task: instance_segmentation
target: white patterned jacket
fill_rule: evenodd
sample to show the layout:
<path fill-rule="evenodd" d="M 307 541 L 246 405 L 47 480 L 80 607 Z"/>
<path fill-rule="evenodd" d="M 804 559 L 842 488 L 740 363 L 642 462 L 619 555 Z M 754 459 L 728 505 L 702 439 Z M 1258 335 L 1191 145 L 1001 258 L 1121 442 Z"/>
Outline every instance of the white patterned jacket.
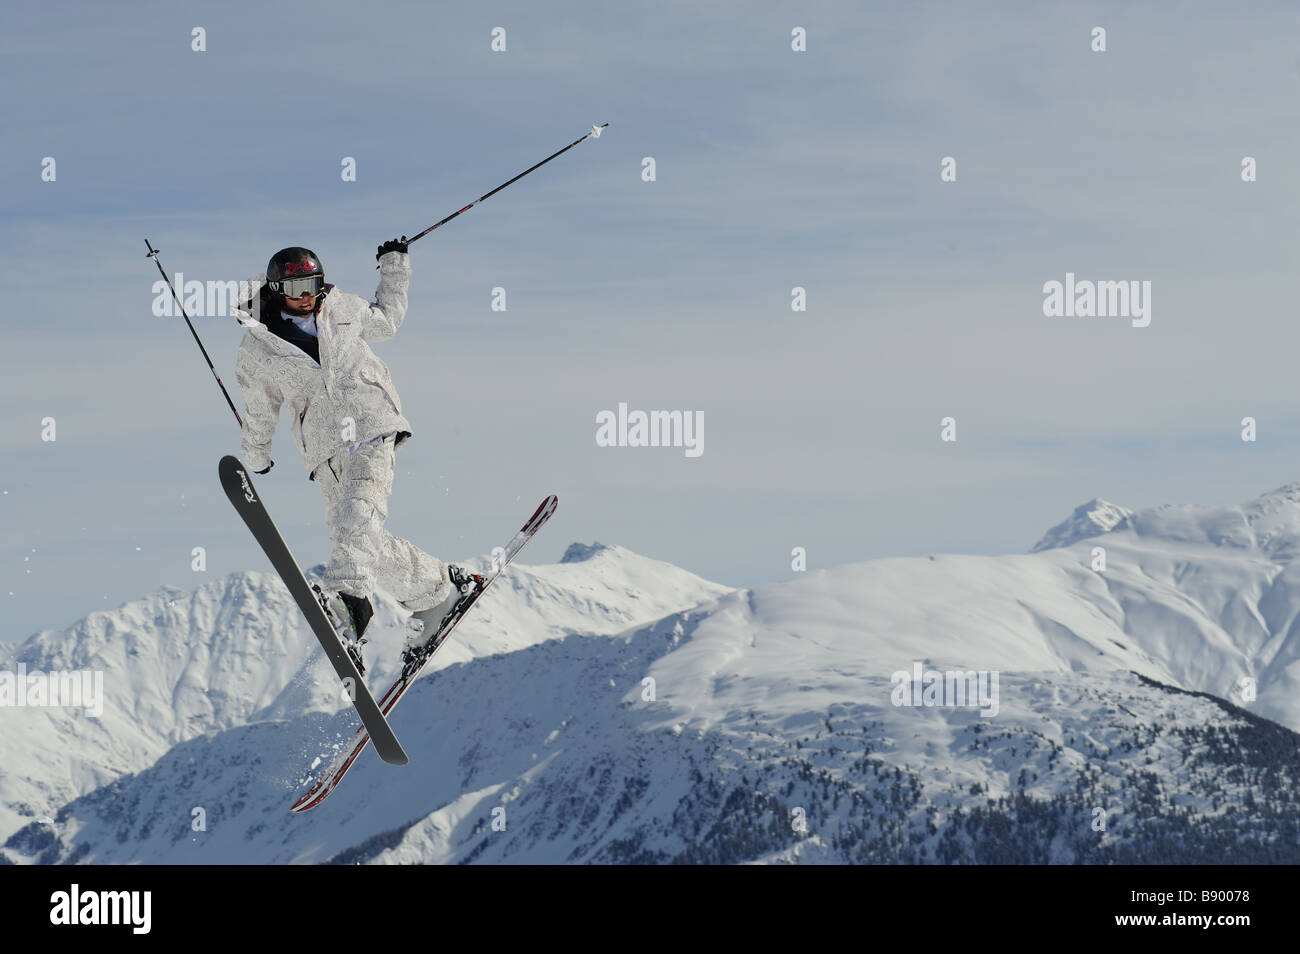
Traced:
<path fill-rule="evenodd" d="M 356 442 L 381 434 L 411 431 L 386 364 L 374 354 L 367 343 L 393 338 L 405 317 L 410 270 L 408 253 L 388 252 L 380 260 L 381 275 L 374 303 L 331 286 L 316 313 L 320 363 L 267 328 L 246 305 L 233 309 L 233 314 L 247 330 L 238 351 L 235 373 L 245 401 L 242 453 L 244 465 L 254 472 L 269 467 L 271 443 L 282 406 L 288 406 L 292 432 L 310 475 L 322 463 Z M 250 280 L 253 300 L 257 301 L 265 275 Z"/>

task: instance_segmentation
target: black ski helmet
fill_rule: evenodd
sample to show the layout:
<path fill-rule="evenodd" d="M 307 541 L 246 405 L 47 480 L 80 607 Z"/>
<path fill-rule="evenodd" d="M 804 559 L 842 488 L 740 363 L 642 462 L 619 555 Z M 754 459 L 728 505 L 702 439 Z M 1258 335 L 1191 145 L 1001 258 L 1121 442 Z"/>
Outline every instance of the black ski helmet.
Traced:
<path fill-rule="evenodd" d="M 268 263 L 266 271 L 267 286 L 275 296 L 277 303 L 283 305 L 284 297 L 281 283 L 286 279 L 320 277 L 315 297 L 318 304 L 325 294 L 324 283 L 324 271 L 318 256 L 310 250 L 302 247 L 287 247 L 274 254 Z"/>

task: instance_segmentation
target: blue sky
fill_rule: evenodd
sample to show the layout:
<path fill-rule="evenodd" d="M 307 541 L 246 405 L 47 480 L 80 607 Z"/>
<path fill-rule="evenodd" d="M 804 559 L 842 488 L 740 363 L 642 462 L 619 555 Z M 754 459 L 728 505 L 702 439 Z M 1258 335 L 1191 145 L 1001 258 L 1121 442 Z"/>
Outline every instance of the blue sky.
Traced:
<path fill-rule="evenodd" d="M 614 542 L 737 586 L 790 576 L 790 548 L 806 547 L 810 569 L 884 555 L 1021 552 L 1080 502 L 1098 494 L 1128 506 L 1244 500 L 1297 478 L 1293 295 L 1299 72 L 1296 13 L 1277 3 L 1235 13 L 1215 5 L 1049 4 L 485 4 L 468 6 L 315 4 L 71 4 L 5 11 L 0 25 L 2 350 L 0 440 L 0 639 L 17 639 L 170 584 L 182 586 L 265 563 L 218 489 L 216 460 L 238 448 L 238 431 L 182 321 L 154 317 L 149 237 L 169 272 L 200 280 L 249 277 L 283 245 L 313 247 L 336 285 L 369 297 L 375 286 L 373 247 L 401 232 L 414 233 L 605 120 L 610 128 L 413 247 L 410 310 L 398 338 L 375 349 L 389 363 L 416 436 L 401 453 L 388 527 L 448 560 L 482 554 L 505 539 L 546 492 L 559 493 L 560 511 L 525 559 L 554 561 L 572 540 Z M 262 493 L 302 563 L 328 556 L 320 497 L 282 429 Z M 1153 323 L 1044 318 L 1041 285 L 1066 275 L 1153 282 Z M 706 452 L 595 446 L 595 414 L 618 406 L 703 412 Z M 195 322 L 231 392 L 240 333 L 231 319 Z M 958 442 L 939 442 L 939 418 L 957 417 Z M 1244 415 L 1259 419 L 1257 443 L 1236 439 Z M 1241 183 L 1240 160 L 1256 156 L 1260 180 Z M 957 158 L 957 182 L 939 182 L 941 157 Z M 340 181 L 341 157 L 356 157 L 358 182 Z M 789 310 L 793 286 L 807 288 L 808 312 Z M 790 51 L 792 27 L 807 28 L 808 52 Z M 1090 51 L 1092 27 L 1107 28 L 1108 52 Z M 190 571 L 192 547 L 206 547 L 207 573 Z M 494 286 L 507 289 L 508 311 L 489 311 Z M 42 157 L 57 159 L 57 182 L 40 181 Z M 489 50 L 495 26 L 507 29 L 507 52 Z M 656 158 L 657 182 L 641 181 L 642 157 Z M 192 27 L 206 29 L 207 52 L 190 50 Z M 39 439 L 45 416 L 57 420 L 57 441 Z"/>

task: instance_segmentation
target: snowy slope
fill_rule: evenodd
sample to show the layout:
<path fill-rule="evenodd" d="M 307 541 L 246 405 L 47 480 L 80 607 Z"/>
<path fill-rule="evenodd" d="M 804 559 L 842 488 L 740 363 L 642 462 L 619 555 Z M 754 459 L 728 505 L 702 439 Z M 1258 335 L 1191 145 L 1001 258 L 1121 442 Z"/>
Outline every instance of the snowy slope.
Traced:
<path fill-rule="evenodd" d="M 218 862 L 688 860 L 990 860 L 969 830 L 1015 822 L 1039 833 L 1005 849 L 1013 860 L 1121 860 L 1155 856 L 1207 862 L 1228 842 L 1260 861 L 1296 858 L 1300 643 L 1297 638 L 1300 484 L 1235 507 L 1163 507 L 1134 512 L 1092 501 L 1044 539 L 1053 544 L 1028 555 L 872 560 L 743 591 L 679 591 L 677 607 L 610 638 L 634 601 L 641 608 L 672 602 L 654 587 L 678 588 L 672 567 L 641 565 L 616 548 L 571 548 L 569 563 L 522 572 L 478 634 L 413 690 L 393 720 L 413 763 L 397 770 L 367 754 L 338 793 L 306 816 L 287 815 L 310 755 L 351 730 L 350 716 L 327 705 L 265 708 L 285 722 L 232 725 L 177 745 L 150 767 L 66 804 L 52 825 L 29 825 L 2 849 L 13 860 Z M 994 670 L 1001 675 L 998 713 L 985 719 L 969 708 L 908 708 L 891 704 L 890 675 L 916 662 L 935 669 Z M 528 616 L 542 621 L 530 646 L 509 645 L 508 634 Z M 817 823 L 793 840 L 785 816 L 799 806 Z M 1117 820 L 1102 838 L 1087 824 L 1099 806 Z M 603 635 L 561 635 L 582 619 L 603 621 Z M 208 830 L 190 830 L 193 808 L 205 807 Z M 506 830 L 491 829 L 497 808 L 505 808 Z M 1245 678 L 1256 680 L 1257 699 L 1241 691 Z M 1105 548 L 1105 568 L 1093 569 L 1098 546 Z M 1242 710 L 1191 691 L 1239 701 Z"/>
<path fill-rule="evenodd" d="M 0 707 L 0 837 L 119 776 L 144 769 L 179 742 L 257 721 L 283 719 L 314 711 L 336 712 L 346 707 L 335 694 L 333 673 L 282 582 L 271 572 L 249 571 L 201 585 L 190 594 L 170 587 L 111 611 L 96 612 L 64 632 L 46 631 L 0 651 L 0 670 L 92 670 L 103 673 L 105 702 L 101 718 L 90 718 L 73 709 Z M 512 650 L 567 633 L 609 634 L 700 602 L 728 590 L 688 572 L 617 547 L 573 545 L 560 565 L 510 567 L 435 659 L 429 670 L 482 655 Z M 396 667 L 406 616 L 391 599 L 380 593 L 368 653 L 371 686 L 387 686 Z"/>
<path fill-rule="evenodd" d="M 446 669 L 417 686 L 394 720 L 413 762 L 395 769 L 369 756 L 326 804 L 302 817 L 286 812 L 296 787 L 283 771 L 300 724 L 248 726 L 179 746 L 150 769 L 66 805 L 52 824 L 29 826 L 5 843 L 4 854 L 19 862 L 302 863 L 478 863 L 830 861 L 1076 861 L 1211 860 L 1227 835 L 1241 859 L 1298 861 L 1300 736 L 1214 700 L 1169 690 L 1127 673 L 1016 674 L 1005 677 L 1000 716 L 988 721 L 970 710 L 894 708 L 888 679 L 844 671 L 852 696 L 821 709 L 821 699 L 836 695 L 830 669 L 782 680 L 754 665 L 746 677 L 717 680 L 709 696 L 724 720 L 701 715 L 694 685 L 671 678 L 697 651 L 722 650 L 718 610 L 743 629 L 742 595 L 615 639 L 575 636 Z M 816 691 L 808 705 L 766 708 L 753 690 L 759 680 L 789 697 Z M 644 700 L 641 679 L 657 672 L 659 699 Z M 195 808 L 206 814 L 204 831 L 191 827 Z M 795 809 L 802 811 L 808 830 L 794 830 Z M 1100 807 L 1107 831 L 1091 827 Z"/>

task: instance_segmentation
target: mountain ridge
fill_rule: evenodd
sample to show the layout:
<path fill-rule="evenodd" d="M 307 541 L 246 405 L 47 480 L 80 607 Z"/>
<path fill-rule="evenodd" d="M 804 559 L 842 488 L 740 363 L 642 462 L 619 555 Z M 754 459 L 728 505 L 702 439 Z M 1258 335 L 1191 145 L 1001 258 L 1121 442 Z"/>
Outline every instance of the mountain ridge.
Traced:
<path fill-rule="evenodd" d="M 234 724 L 214 726 L 75 789 L 46 787 L 43 802 L 13 814 L 2 853 L 12 861 L 502 862 L 975 861 L 991 857 L 969 830 L 1055 825 L 1059 838 L 1003 846 L 1010 861 L 1132 863 L 1150 854 L 1202 864 L 1233 837 L 1256 859 L 1298 861 L 1291 793 L 1300 771 L 1300 563 L 1291 559 L 1300 530 L 1300 485 L 1289 485 L 1241 506 L 1169 506 L 1130 511 L 1094 497 L 1046 535 L 1056 544 L 1025 555 L 876 559 L 798 574 L 787 580 L 735 591 L 604 544 L 575 544 L 558 565 L 518 569 L 457 648 L 450 644 L 392 720 L 413 758 L 400 772 L 365 756 L 341 789 L 306 816 L 287 816 L 287 805 L 355 721 L 304 663 L 250 715 L 251 696 L 208 702 Z M 890 685 L 916 665 L 930 672 L 999 673 L 999 701 L 990 717 L 958 702 L 899 707 Z M 221 625 L 266 641 L 258 622 L 281 613 L 235 583 Z M 152 645 L 119 629 L 92 644 L 148 653 Z M 1112 838 L 1098 837 L 1089 817 L 1098 805 L 1117 814 Z M 189 832 L 187 812 L 207 805 L 209 836 Z M 789 814 L 798 808 L 812 824 L 792 839 Z M 182 703 L 191 682 L 175 680 Z"/>
<path fill-rule="evenodd" d="M 175 745 L 209 732 L 219 732 L 252 722 L 284 720 L 310 712 L 336 713 L 348 709 L 319 645 L 276 573 L 250 569 L 205 582 L 188 593 L 170 585 L 112 610 L 96 610 L 66 630 L 41 630 L 21 643 L 0 646 L 0 670 L 93 670 L 104 674 L 105 711 L 98 720 L 69 709 L 0 707 L 0 832 L 11 831 L 27 818 L 51 814 L 60 804 L 123 775 L 144 769 Z M 481 655 L 504 652 L 573 632 L 610 634 L 729 590 L 672 566 L 619 548 L 601 547 L 599 565 L 511 565 L 431 664 L 429 671 Z M 386 686 L 398 668 L 407 614 L 386 593 L 378 593 L 367 656 L 371 686 Z M 468 565 L 486 568 L 486 559 Z"/>

